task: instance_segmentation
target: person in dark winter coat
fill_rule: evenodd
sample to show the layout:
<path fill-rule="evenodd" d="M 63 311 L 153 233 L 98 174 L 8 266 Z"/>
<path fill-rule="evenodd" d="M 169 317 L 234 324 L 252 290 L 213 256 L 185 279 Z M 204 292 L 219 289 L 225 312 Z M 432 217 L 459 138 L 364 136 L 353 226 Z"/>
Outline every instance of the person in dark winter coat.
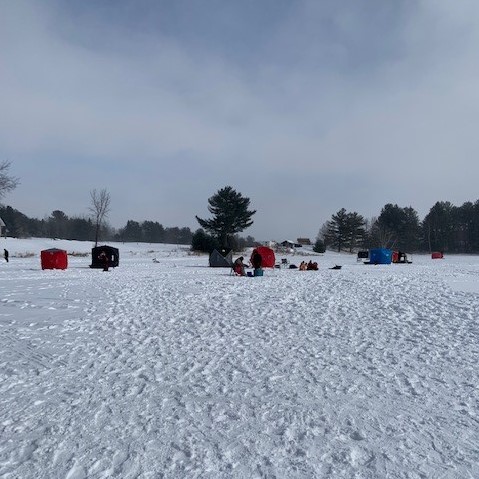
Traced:
<path fill-rule="evenodd" d="M 103 265 L 103 271 L 108 271 L 109 269 L 109 260 L 108 255 L 104 252 L 106 251 L 102 251 L 98 257 L 98 258 L 101 262 Z"/>
<path fill-rule="evenodd" d="M 252 265 L 254 269 L 257 269 L 262 267 L 262 255 L 255 251 L 252 256 L 251 261 Z"/>
<path fill-rule="evenodd" d="M 9 263 L 9 253 L 7 249 L 4 249 L 4 257 L 7 263 L 8 261 Z"/>
<path fill-rule="evenodd" d="M 251 261 L 252 264 L 254 269 L 253 275 L 256 276 L 263 276 L 262 263 L 262 256 L 256 251 L 255 251 L 252 256 Z"/>

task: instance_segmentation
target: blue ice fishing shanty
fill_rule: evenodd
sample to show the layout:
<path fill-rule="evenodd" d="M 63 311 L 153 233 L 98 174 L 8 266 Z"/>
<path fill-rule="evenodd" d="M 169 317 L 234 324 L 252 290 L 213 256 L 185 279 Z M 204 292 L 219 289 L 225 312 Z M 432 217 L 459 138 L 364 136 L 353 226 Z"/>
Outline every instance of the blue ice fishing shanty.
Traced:
<path fill-rule="evenodd" d="M 369 264 L 391 264 L 392 260 L 392 250 L 384 248 L 369 249 Z"/>

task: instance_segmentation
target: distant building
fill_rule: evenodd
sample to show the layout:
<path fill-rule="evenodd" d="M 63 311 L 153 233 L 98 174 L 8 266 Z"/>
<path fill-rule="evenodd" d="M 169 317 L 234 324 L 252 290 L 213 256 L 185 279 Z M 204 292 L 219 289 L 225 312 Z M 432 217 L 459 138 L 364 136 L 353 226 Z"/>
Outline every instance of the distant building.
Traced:
<path fill-rule="evenodd" d="M 6 238 L 6 225 L 3 220 L 3 219 L 0 218 L 0 236 L 4 235 Z"/>
<path fill-rule="evenodd" d="M 309 238 L 297 238 L 297 243 L 303 245 L 312 245 L 312 244 Z"/>
<path fill-rule="evenodd" d="M 290 240 L 286 240 L 282 242 L 281 241 L 281 246 L 288 248 L 292 248 L 292 249 L 300 247 L 302 247 L 302 244 L 296 243 Z"/>

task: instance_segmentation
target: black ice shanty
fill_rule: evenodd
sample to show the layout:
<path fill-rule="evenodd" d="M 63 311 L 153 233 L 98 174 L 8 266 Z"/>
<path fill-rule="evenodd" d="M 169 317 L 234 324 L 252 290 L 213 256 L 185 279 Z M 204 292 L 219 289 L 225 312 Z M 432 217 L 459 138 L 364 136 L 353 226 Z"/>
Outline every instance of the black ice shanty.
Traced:
<path fill-rule="evenodd" d="M 92 248 L 92 263 L 89 268 L 104 268 L 104 262 L 100 256 L 103 251 L 108 259 L 109 267 L 117 267 L 119 264 L 119 249 L 110 246 L 105 245 L 99 246 Z"/>

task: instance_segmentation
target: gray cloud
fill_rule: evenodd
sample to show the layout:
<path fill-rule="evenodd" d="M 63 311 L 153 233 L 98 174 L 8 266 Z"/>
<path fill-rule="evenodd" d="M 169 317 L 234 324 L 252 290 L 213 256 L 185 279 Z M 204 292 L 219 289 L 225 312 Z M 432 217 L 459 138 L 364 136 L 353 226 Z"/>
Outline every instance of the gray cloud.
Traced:
<path fill-rule="evenodd" d="M 14 173 L 23 183 L 4 201 L 31 216 L 42 217 L 59 208 L 69 215 L 87 214 L 90 189 L 107 187 L 112 197 L 111 223 L 119 228 L 129 219 L 154 219 L 167 226 L 197 227 L 194 215 L 207 216 L 207 199 L 218 189 L 229 184 L 250 198 L 257 212 L 255 225 L 245 233 L 263 239 L 304 236 L 314 237 L 322 223 L 342 207 L 373 217 L 388 202 L 415 207 L 422 217 L 437 200 L 449 200 L 456 204 L 476 199 L 478 167 L 474 157 L 479 143 L 473 130 L 478 112 L 477 71 L 479 66 L 476 52 L 479 8 L 473 1 L 443 2 L 401 2 L 400 6 L 373 0 L 354 2 L 201 2 L 114 2 L 114 6 L 57 1 L 39 3 L 24 0 L 1 3 L 0 36 L 3 66 L 0 75 L 0 155 L 12 161 Z"/>

